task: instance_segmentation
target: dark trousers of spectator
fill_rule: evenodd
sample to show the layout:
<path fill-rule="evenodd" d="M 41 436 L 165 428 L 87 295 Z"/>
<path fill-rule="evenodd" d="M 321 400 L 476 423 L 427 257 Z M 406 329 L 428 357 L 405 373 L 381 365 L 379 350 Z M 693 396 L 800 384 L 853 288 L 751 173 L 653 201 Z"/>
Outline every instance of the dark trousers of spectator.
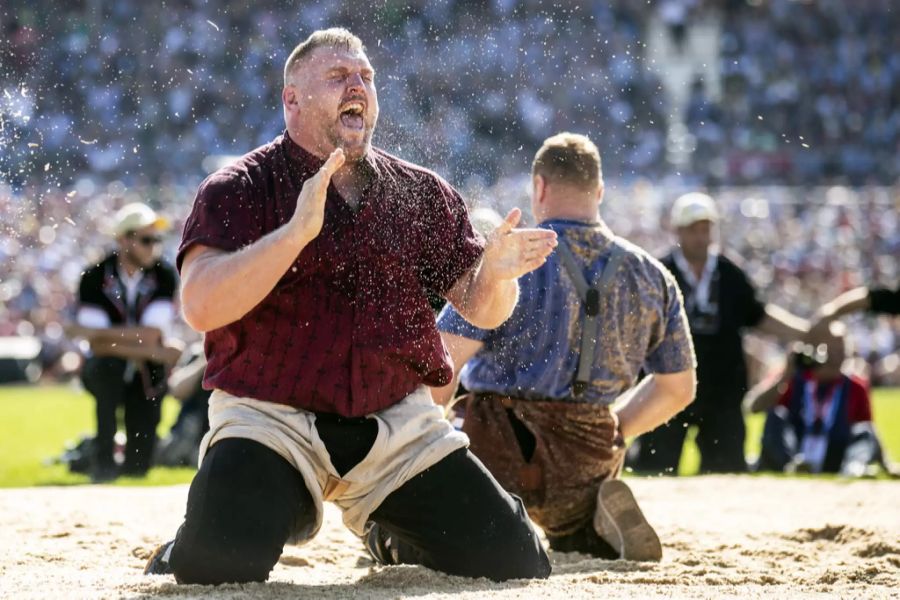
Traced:
<path fill-rule="evenodd" d="M 117 429 L 117 410 L 120 405 L 124 407 L 124 421 L 126 432 L 125 455 L 121 473 L 131 475 L 143 475 L 151 465 L 156 436 L 156 430 L 161 418 L 161 405 L 162 395 L 147 397 L 141 373 L 136 371 L 130 381 L 125 381 L 127 360 L 113 357 L 91 357 L 85 362 L 81 376 L 85 388 L 95 399 L 97 429 L 94 445 L 94 471 L 110 470 L 115 467 L 113 455 L 115 434 Z"/>
<path fill-rule="evenodd" d="M 760 457 L 757 469 L 761 471 L 773 471 L 782 472 L 787 464 L 793 461 L 801 450 L 800 437 L 788 417 L 787 410 L 782 407 L 776 407 L 767 414 L 763 432 Z M 863 466 L 883 460 L 880 443 L 873 430 L 862 430 L 851 434 L 850 440 L 829 440 L 821 471 L 834 473 L 839 472 L 845 464 L 855 462 Z"/>
<path fill-rule="evenodd" d="M 739 400 L 723 398 L 720 406 L 698 405 L 699 395 L 697 402 L 665 424 L 639 437 L 629 455 L 628 465 L 637 471 L 657 474 L 676 475 L 688 429 L 692 424 L 698 427 L 695 441 L 701 456 L 700 473 L 713 473 L 743 472 L 747 470 L 744 448 L 746 433 L 745 424 Z"/>
<path fill-rule="evenodd" d="M 266 580 L 292 533 L 312 525 L 315 519 L 315 505 L 301 475 L 279 454 L 256 442 L 245 439 L 224 439 L 214 444 L 205 457 L 189 491 L 185 521 L 176 536 L 169 561 L 178 582 L 210 584 Z M 411 479 L 388 496 L 369 517 L 388 533 L 402 563 L 419 564 L 449 574 L 498 580 L 547 577 L 551 566 L 520 500 L 506 493 L 473 455 L 462 448 Z M 365 418 L 348 419 L 319 414 L 315 425 L 338 473 L 343 475 L 364 458 L 376 440 L 377 423 Z"/>

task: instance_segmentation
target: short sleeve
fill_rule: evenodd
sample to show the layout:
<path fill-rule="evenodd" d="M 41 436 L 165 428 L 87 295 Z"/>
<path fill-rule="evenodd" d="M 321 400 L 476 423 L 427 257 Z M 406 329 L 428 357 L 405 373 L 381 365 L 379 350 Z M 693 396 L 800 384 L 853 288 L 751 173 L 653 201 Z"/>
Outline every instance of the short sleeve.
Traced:
<path fill-rule="evenodd" d="M 424 203 L 432 213 L 426 220 L 429 224 L 425 239 L 421 249 L 419 269 L 420 280 L 424 286 L 440 296 L 445 296 L 461 276 L 473 267 L 483 252 L 484 242 L 474 231 L 469 220 L 467 209 L 461 197 L 450 185 L 438 177 L 435 177 L 428 193 L 435 195 L 434 201 Z"/>
<path fill-rule="evenodd" d="M 165 299 L 161 298 L 153 301 L 145 308 L 140 320 L 140 324 L 144 326 L 158 328 L 166 338 L 172 335 L 172 330 L 176 315 L 175 306 L 171 299 Z"/>
<path fill-rule="evenodd" d="M 107 313 L 100 308 L 92 305 L 81 305 L 76 312 L 76 323 L 84 327 L 99 329 L 107 328 L 111 326 L 111 321 Z"/>
<path fill-rule="evenodd" d="M 213 174 L 204 181 L 199 188 L 191 211 L 185 223 L 181 244 L 177 253 L 176 266 L 180 272 L 184 255 L 195 243 L 227 251 L 235 251 L 256 241 L 263 235 L 259 203 L 253 202 L 247 190 L 247 184 L 241 173 L 230 169 L 224 169 Z"/>
<path fill-rule="evenodd" d="M 696 360 L 688 322 L 683 306 L 682 296 L 673 277 L 660 269 L 665 288 L 662 296 L 664 304 L 662 308 L 662 319 L 657 332 L 651 340 L 644 366 L 648 372 L 664 374 L 677 373 L 696 368 Z"/>
<path fill-rule="evenodd" d="M 444 307 L 439 314 L 437 320 L 437 327 L 440 332 L 448 333 L 476 341 L 484 342 L 492 331 L 478 328 L 472 325 L 455 310 L 452 305 L 448 303 Z"/>

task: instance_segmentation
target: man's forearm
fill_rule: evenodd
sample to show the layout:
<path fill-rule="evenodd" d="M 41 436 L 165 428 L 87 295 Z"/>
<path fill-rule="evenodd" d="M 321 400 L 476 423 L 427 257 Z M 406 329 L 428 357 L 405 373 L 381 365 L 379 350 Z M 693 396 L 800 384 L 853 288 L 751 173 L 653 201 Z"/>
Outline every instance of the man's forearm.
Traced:
<path fill-rule="evenodd" d="M 624 437 L 629 438 L 651 430 L 670 419 L 678 411 L 661 410 L 661 403 L 652 401 L 657 392 L 653 374 L 646 377 L 636 386 L 624 394 L 615 410 L 619 420 L 620 431 Z"/>
<path fill-rule="evenodd" d="M 503 323 L 511 314 L 517 304 L 519 289 L 517 279 L 499 279 L 493 276 L 490 270 L 482 263 L 474 272 L 472 281 L 468 289 L 464 317 L 475 326 L 484 329 L 494 329 Z"/>
<path fill-rule="evenodd" d="M 670 419 L 690 404 L 694 396 L 694 385 L 693 372 L 684 376 L 662 376 L 671 378 L 664 385 L 660 385 L 655 374 L 648 376 L 636 386 L 621 396 L 614 410 L 619 420 L 619 426 L 623 436 L 627 438 L 639 435 L 652 430 Z"/>
<path fill-rule="evenodd" d="M 185 266 L 182 287 L 182 304 L 185 320 L 198 331 L 204 332 L 218 328 L 238 320 L 260 303 L 272 290 L 300 253 L 311 240 L 303 239 L 293 233 L 287 226 L 283 226 L 241 250 L 230 253 L 202 250 L 190 267 Z"/>
<path fill-rule="evenodd" d="M 832 320 L 837 319 L 845 315 L 868 309 L 870 305 L 869 289 L 865 287 L 860 287 L 848 291 L 827 303 L 820 310 L 820 318 L 827 320 Z"/>
<path fill-rule="evenodd" d="M 68 334 L 74 337 L 82 337 L 90 341 L 107 342 L 114 342 L 126 344 L 140 344 L 159 345 L 162 341 L 162 334 L 159 328 L 140 326 L 130 326 L 99 328 L 92 328 L 79 325 L 72 325 L 67 327 Z"/>
<path fill-rule="evenodd" d="M 744 406 L 747 411 L 753 413 L 766 411 L 775 406 L 788 383 L 783 376 L 772 382 L 761 382 L 748 391 L 744 401 Z"/>
<path fill-rule="evenodd" d="M 435 404 L 442 406 L 447 407 L 453 398 L 458 388 L 459 384 L 458 374 L 454 374 L 452 381 L 447 385 L 440 387 L 432 387 L 431 390 L 432 397 Z"/>
<path fill-rule="evenodd" d="M 131 360 L 159 362 L 168 365 L 174 365 L 180 357 L 182 350 L 169 346 L 121 343 L 115 342 L 103 342 L 91 346 L 94 353 L 99 356 L 112 356 Z"/>
<path fill-rule="evenodd" d="M 806 335 L 809 331 L 810 325 L 806 319 L 801 318 L 778 306 L 773 304 L 768 304 L 766 307 L 766 315 L 757 328 L 761 331 L 779 338 L 783 342 L 787 342 L 799 339 Z"/>
<path fill-rule="evenodd" d="M 237 252 L 228 253 L 202 246 L 191 248 L 184 258 L 182 269 L 182 303 L 184 318 L 195 329 L 202 332 L 213 330 L 238 320 L 259 304 L 272 290 L 303 249 L 320 234 L 324 219 L 327 190 L 332 177 L 344 164 L 345 158 L 342 148 L 336 148 L 317 173 L 304 182 L 292 217 L 287 223 Z"/>

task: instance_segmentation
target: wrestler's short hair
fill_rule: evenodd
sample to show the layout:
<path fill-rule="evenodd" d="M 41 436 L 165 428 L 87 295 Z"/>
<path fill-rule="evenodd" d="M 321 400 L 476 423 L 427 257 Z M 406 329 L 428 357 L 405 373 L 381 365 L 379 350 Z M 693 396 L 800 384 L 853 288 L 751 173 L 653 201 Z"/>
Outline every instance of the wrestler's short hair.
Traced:
<path fill-rule="evenodd" d="M 532 175 L 540 175 L 550 182 L 556 182 L 584 189 L 595 189 L 602 177 L 601 159 L 597 148 L 591 140 L 583 135 L 567 132 L 563 132 L 546 139 L 536 154 L 532 166 Z"/>
<path fill-rule="evenodd" d="M 366 51 L 362 42 L 356 35 L 346 29 L 337 27 L 313 32 L 307 39 L 295 47 L 286 61 L 284 69 L 284 79 L 286 85 L 290 75 L 297 64 L 319 47 L 329 47 L 362 52 Z"/>

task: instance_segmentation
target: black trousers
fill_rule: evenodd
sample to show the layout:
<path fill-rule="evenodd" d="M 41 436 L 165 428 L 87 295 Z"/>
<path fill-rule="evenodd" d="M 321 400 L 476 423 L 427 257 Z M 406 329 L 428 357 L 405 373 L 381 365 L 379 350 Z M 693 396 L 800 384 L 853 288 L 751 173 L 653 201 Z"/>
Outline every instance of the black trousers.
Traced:
<path fill-rule="evenodd" d="M 278 454 L 253 440 L 227 438 L 212 445 L 190 487 L 185 520 L 176 537 L 169 562 L 179 583 L 216 584 L 230 582 L 265 581 L 277 562 L 291 533 L 315 521 L 315 506 L 300 474 Z M 450 574 L 499 580 L 545 577 L 551 572 L 548 558 L 520 500 L 506 493 L 477 459 L 465 449 L 458 450 L 410 480 L 387 497 L 369 517 L 390 534 L 403 562 L 415 563 Z M 378 425 L 368 418 L 346 419 L 330 415 L 317 415 L 316 426 L 337 471 L 342 475 L 365 457 L 375 440 Z"/>
<path fill-rule="evenodd" d="M 123 381 L 128 361 L 113 357 L 91 357 L 85 363 L 81 375 L 84 386 L 95 400 L 97 430 L 95 440 L 94 467 L 109 468 L 114 466 L 113 453 L 115 433 L 117 429 L 117 409 L 121 404 L 124 408 L 124 421 L 126 432 L 126 445 L 123 472 L 127 474 L 144 474 L 150 467 L 157 437 L 156 430 L 160 421 L 162 395 L 147 397 L 140 373 L 136 373 L 130 382 Z"/>
<path fill-rule="evenodd" d="M 744 451 L 746 432 L 744 419 L 739 399 L 718 398 L 720 404 L 701 403 L 698 395 L 698 400 L 667 423 L 639 437 L 634 444 L 636 455 L 631 452 L 627 464 L 636 471 L 676 475 L 688 427 L 695 424 L 698 428 L 696 441 L 701 457 L 700 473 L 713 473 L 745 472 L 747 467 Z"/>

